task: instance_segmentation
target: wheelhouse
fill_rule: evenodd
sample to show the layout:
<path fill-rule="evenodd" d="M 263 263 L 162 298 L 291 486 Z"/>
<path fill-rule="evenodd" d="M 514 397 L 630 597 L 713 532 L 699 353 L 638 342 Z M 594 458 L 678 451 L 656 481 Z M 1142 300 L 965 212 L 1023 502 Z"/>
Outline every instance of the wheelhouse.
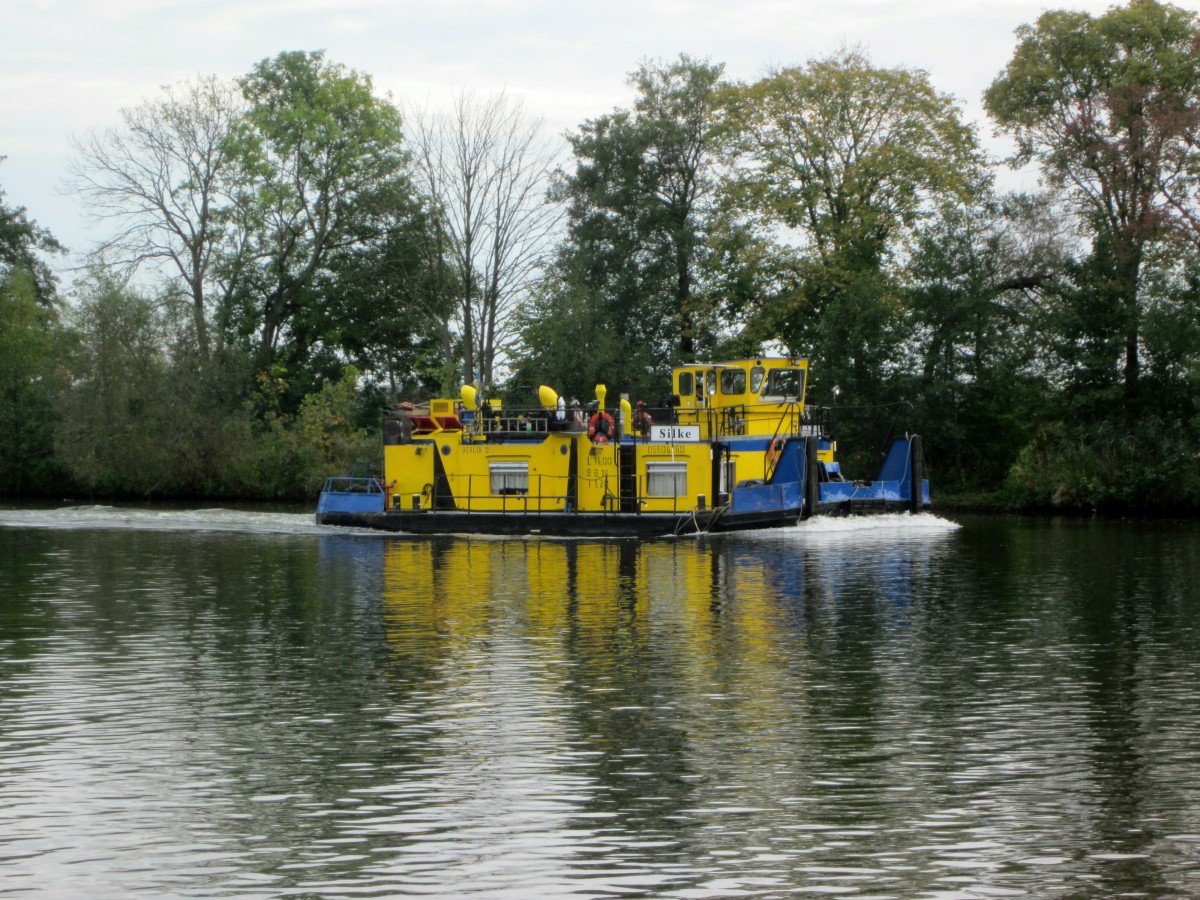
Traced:
<path fill-rule="evenodd" d="M 705 439 L 728 435 L 768 435 L 786 431 L 797 431 L 804 414 L 809 361 L 801 358 L 739 360 L 705 364 L 693 364 L 676 367 L 672 372 L 673 404 L 680 424 L 700 425 Z"/>

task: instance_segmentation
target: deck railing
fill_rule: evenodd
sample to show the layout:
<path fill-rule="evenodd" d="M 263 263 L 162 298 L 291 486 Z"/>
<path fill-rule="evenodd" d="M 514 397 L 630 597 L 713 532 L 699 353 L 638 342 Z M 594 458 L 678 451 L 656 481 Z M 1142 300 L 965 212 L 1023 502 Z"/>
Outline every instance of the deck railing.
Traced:
<path fill-rule="evenodd" d="M 533 478 L 533 490 L 516 487 L 502 488 L 498 493 L 493 489 L 490 475 L 465 475 L 467 486 L 466 492 L 450 490 L 448 496 L 434 483 L 427 498 L 431 509 L 448 508 L 447 503 L 452 501 L 456 510 L 466 512 L 543 513 L 547 512 L 578 511 L 569 496 L 567 475 L 538 475 Z M 685 513 L 692 509 L 692 504 L 680 505 L 689 498 L 679 495 L 649 495 L 646 490 L 644 477 L 639 475 L 636 479 L 634 496 L 625 498 L 605 485 L 601 509 L 586 512 L 619 513 L 627 506 L 634 505 L 636 515 L 645 512 L 647 504 L 654 504 L 653 512 Z M 407 498 L 397 495 L 393 501 L 393 508 L 405 508 Z M 663 508 L 663 501 L 670 501 L 669 509 Z"/>

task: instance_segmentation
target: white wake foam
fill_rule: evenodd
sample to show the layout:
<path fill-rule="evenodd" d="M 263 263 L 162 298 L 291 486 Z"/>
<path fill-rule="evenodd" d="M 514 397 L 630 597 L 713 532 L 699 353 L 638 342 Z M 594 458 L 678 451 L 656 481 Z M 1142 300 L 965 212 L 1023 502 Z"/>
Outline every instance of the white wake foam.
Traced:
<path fill-rule="evenodd" d="M 271 534 L 313 534 L 330 533 L 329 528 L 316 525 L 313 513 L 260 512 L 215 508 L 195 510 L 163 510 L 91 505 L 65 507 L 54 509 L 18 509 L 0 508 L 0 527 L 62 529 L 121 529 L 167 531 L 220 531 Z"/>

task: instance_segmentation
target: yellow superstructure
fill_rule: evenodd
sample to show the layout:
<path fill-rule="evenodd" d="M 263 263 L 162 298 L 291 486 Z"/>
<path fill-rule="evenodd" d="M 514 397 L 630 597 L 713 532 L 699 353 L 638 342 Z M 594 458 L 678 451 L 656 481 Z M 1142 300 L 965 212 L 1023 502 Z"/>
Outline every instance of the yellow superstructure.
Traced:
<path fill-rule="evenodd" d="M 473 388 L 464 387 L 460 400 L 437 399 L 425 410 L 402 411 L 390 435 L 385 429 L 384 478 L 389 508 L 405 510 L 451 509 L 492 513 L 518 512 L 677 513 L 719 505 L 735 484 L 769 480 L 784 438 L 803 434 L 807 359 L 767 358 L 681 366 L 672 371 L 672 395 L 667 406 L 635 413 L 626 396 L 607 408 L 605 386 L 597 386 L 597 401 L 588 409 L 568 408 L 553 390 L 545 386 L 538 389 L 539 406 L 524 410 L 503 408 L 498 401 L 479 400 Z"/>

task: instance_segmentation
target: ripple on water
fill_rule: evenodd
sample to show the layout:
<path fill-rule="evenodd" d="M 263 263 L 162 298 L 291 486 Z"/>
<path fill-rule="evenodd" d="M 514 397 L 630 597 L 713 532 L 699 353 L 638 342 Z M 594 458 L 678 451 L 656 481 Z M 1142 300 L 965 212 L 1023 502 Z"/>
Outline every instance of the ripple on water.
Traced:
<path fill-rule="evenodd" d="M 802 892 L 857 897 L 1186 895 L 1200 875 L 1198 596 L 1182 573 L 1200 553 L 1159 532 L 1162 582 L 1132 581 L 1135 600 L 1115 588 L 1081 597 L 1095 559 L 1091 533 L 940 527 L 909 536 L 905 517 L 823 535 L 821 527 L 673 542 L 347 541 L 276 520 L 209 529 L 202 510 L 189 529 L 121 526 L 0 528 L 0 882 L 6 892 L 60 896 L 777 896 Z M 1122 533 L 1129 554 L 1145 554 L 1141 528 Z"/>

